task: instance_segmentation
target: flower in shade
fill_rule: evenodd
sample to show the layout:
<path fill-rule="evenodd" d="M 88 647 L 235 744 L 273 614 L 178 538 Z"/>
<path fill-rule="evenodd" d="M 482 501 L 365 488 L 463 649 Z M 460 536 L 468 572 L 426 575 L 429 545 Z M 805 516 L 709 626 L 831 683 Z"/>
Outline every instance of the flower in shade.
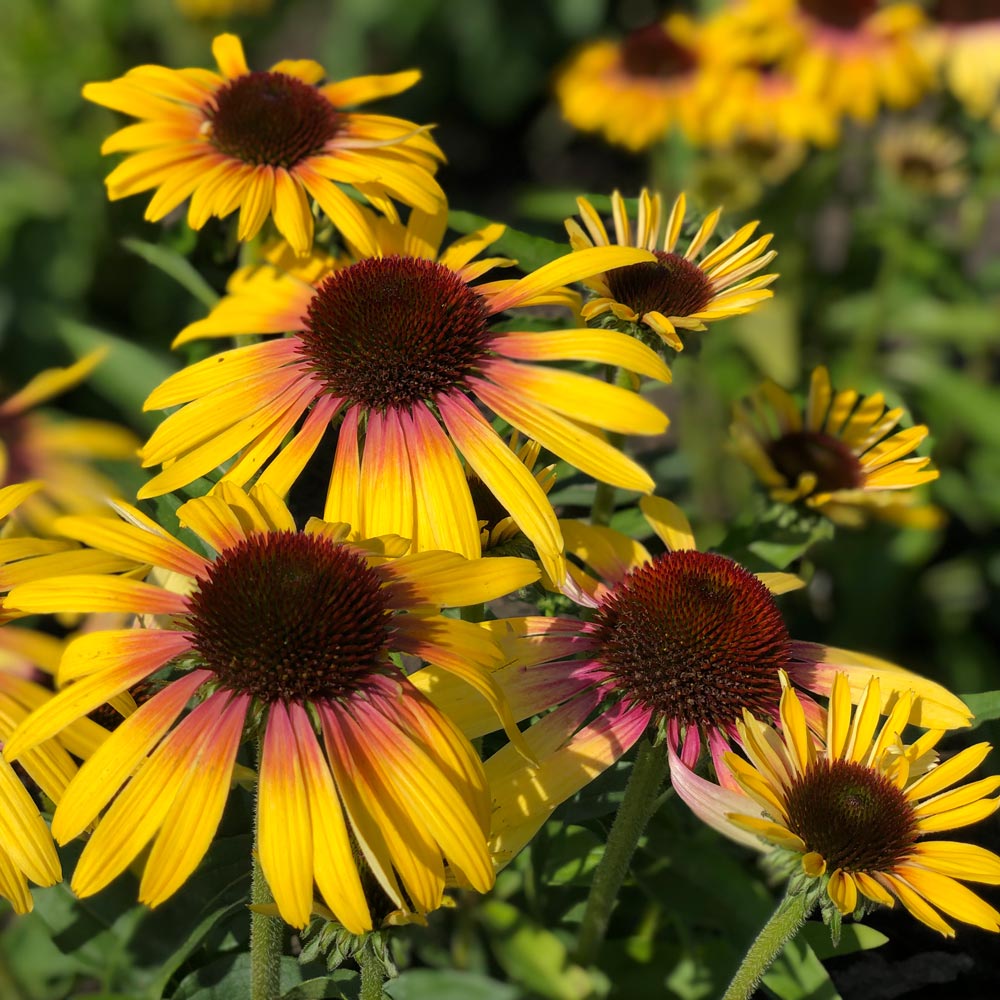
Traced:
<path fill-rule="evenodd" d="M 448 549 L 474 558 L 480 551 L 480 527 L 465 473 L 470 469 L 533 543 L 553 576 L 561 576 L 561 543 L 555 515 L 542 487 L 488 421 L 493 414 L 585 473 L 622 488 L 649 492 L 653 484 L 647 472 L 607 441 L 602 431 L 649 434 L 662 433 L 668 418 L 639 395 L 580 373 L 538 362 L 589 361 L 621 366 L 655 378 L 670 378 L 665 364 L 651 351 L 628 336 L 587 329 L 529 332 L 493 327 L 494 317 L 512 307 L 573 301 L 562 285 L 613 265 L 652 259 L 648 251 L 604 246 L 560 257 L 523 278 L 470 284 L 496 261 L 472 259 L 503 231 L 491 225 L 439 251 L 447 216 L 443 213 L 412 213 L 407 226 L 373 227 L 382 255 L 362 259 L 310 281 L 269 269 L 222 300 L 209 317 L 186 328 L 176 342 L 241 333 L 294 333 L 214 355 L 168 378 L 147 400 L 147 408 L 181 407 L 162 422 L 142 451 L 144 465 L 166 465 L 138 494 L 142 498 L 174 491 L 241 453 L 222 479 L 242 485 L 254 476 L 284 496 L 333 422 L 340 424 L 324 519 L 348 523 L 365 536 L 394 532 L 412 541 L 415 549 Z"/>
<path fill-rule="evenodd" d="M 405 120 L 346 109 L 404 91 L 420 79 L 418 70 L 383 76 L 365 76 L 320 85 L 326 70 L 313 60 L 283 60 L 266 71 L 249 71 L 239 38 L 223 33 L 212 42 L 219 73 L 198 69 L 173 70 L 155 65 L 138 66 L 116 80 L 89 84 L 82 91 L 86 99 L 140 119 L 107 138 L 101 152 L 130 154 L 106 179 L 109 197 L 113 200 L 156 188 L 145 214 L 149 221 L 158 221 L 190 197 L 188 225 L 199 230 L 211 216 L 225 217 L 239 208 L 238 240 L 251 240 L 269 217 L 299 255 L 310 251 L 314 229 L 310 197 L 350 240 L 364 247 L 367 231 L 357 203 L 337 185 L 346 183 L 380 206 L 388 196 L 431 211 L 444 200 L 433 174 L 441 152 L 419 127 Z"/>
<path fill-rule="evenodd" d="M 757 11 L 777 35 L 790 38 L 783 64 L 806 91 L 821 99 L 835 116 L 846 115 L 866 124 L 873 121 L 880 107 L 903 108 L 916 104 L 930 87 L 931 76 L 917 50 L 915 36 L 924 19 L 918 5 L 907 3 L 880 3 L 876 0 L 851 0 L 850 4 L 832 0 L 748 0 L 748 9 Z"/>
<path fill-rule="evenodd" d="M 723 94 L 715 104 L 706 119 L 706 140 L 713 145 L 738 148 L 758 144 L 765 147 L 806 144 L 827 148 L 837 140 L 838 120 L 825 102 L 802 86 L 801 82 L 780 66 L 749 64 L 735 69 Z"/>
<path fill-rule="evenodd" d="M 685 216 L 686 198 L 681 193 L 663 225 L 661 196 L 642 189 L 634 231 L 624 199 L 617 191 L 611 196 L 615 234 L 612 241 L 597 211 L 586 198 L 577 198 L 582 225 L 571 217 L 565 223 L 574 252 L 615 245 L 644 248 L 655 255 L 656 260 L 609 269 L 584 280 L 595 295 L 583 308 L 582 315 L 594 324 L 611 324 L 642 336 L 650 331 L 676 351 L 684 348 L 676 330 L 704 330 L 708 322 L 749 312 L 773 294 L 768 288 L 778 274 L 756 274 L 773 260 L 777 251 L 767 251 L 771 233 L 747 243 L 759 224 L 751 221 L 708 253 L 702 254 L 718 223 L 722 209 L 715 209 L 701 224 L 683 254 L 676 251 Z M 657 248 L 663 227 L 662 249 Z"/>
<path fill-rule="evenodd" d="M 503 777 L 503 795 L 490 778 L 497 804 L 493 828 L 504 832 L 499 848 L 505 858 L 525 844 L 556 806 L 629 750 L 643 734 L 664 739 L 685 767 L 693 768 L 706 745 L 719 778 L 725 779 L 724 755 L 742 739 L 738 724 L 745 708 L 768 720 L 778 716 L 782 670 L 790 676 L 803 710 L 817 728 L 823 712 L 814 695 L 829 696 L 837 671 L 847 672 L 852 698 L 860 697 L 870 676 L 881 676 L 884 703 L 910 688 L 922 693 L 910 721 L 942 729 L 967 726 L 972 715 L 962 701 L 939 685 L 878 658 L 791 638 L 773 595 L 800 586 L 801 580 L 784 573 L 753 574 L 723 555 L 697 551 L 688 521 L 676 506 L 658 497 L 645 497 L 639 506 L 667 551 L 654 557 L 642 544 L 612 529 L 561 521 L 568 554 L 582 565 L 570 565 L 571 585 L 564 588 L 591 612 L 586 621 L 556 616 L 515 619 L 485 624 L 504 650 L 503 666 L 493 674 L 519 720 L 559 705 L 538 724 L 537 742 L 527 739 L 541 765 L 536 771 L 507 754 L 495 767 Z M 484 702 L 465 692 L 439 669 L 414 674 L 414 681 L 471 737 L 497 727 Z"/>
<path fill-rule="evenodd" d="M 931 459 L 911 455 L 928 434 L 928 427 L 919 425 L 893 432 L 905 412 L 900 408 L 887 409 L 881 392 L 863 398 L 854 390 L 833 391 L 825 366 L 813 370 L 808 398 L 803 411 L 787 391 L 770 380 L 762 384 L 746 404 L 736 406 L 732 433 L 736 452 L 747 462 L 775 500 L 786 503 L 801 502 L 843 525 L 858 525 L 867 513 L 913 526 L 932 527 L 940 523 L 940 514 L 935 507 L 913 505 L 917 495 L 903 492 L 938 479 L 938 471 L 929 467 Z"/>
<path fill-rule="evenodd" d="M 106 886 L 151 843 L 140 886 L 140 900 L 154 906 L 171 896 L 199 864 L 220 821 L 246 726 L 258 727 L 262 745 L 257 802 L 258 846 L 261 864 L 282 918 L 297 927 L 308 923 L 315 890 L 345 928 L 357 934 L 373 928 L 361 869 L 402 912 L 424 914 L 442 903 L 445 857 L 459 885 L 485 892 L 494 880 L 486 845 L 488 802 L 480 760 L 456 727 L 415 689 L 392 657 L 411 653 L 463 678 L 493 704 L 515 741 L 520 736 L 488 668 L 500 652 L 482 628 L 439 614 L 440 607 L 491 600 L 535 580 L 538 568 L 522 559 L 466 560 L 455 553 L 429 552 L 399 556 L 407 542 L 395 537 L 347 542 L 348 527 L 312 520 L 301 532 L 273 491 L 259 486 L 248 494 L 225 483 L 211 495 L 182 504 L 177 517 L 216 554 L 202 556 L 126 503 L 118 506 L 123 519 L 63 518 L 59 530 L 95 548 L 166 574 L 164 584 L 111 574 L 81 574 L 71 558 L 64 577 L 54 565 L 48 578 L 13 587 L 6 603 L 25 612 L 114 612 L 138 615 L 147 627 L 86 633 L 69 643 L 59 668 L 60 692 L 23 722 L 6 747 L 9 758 L 18 758 L 114 696 L 152 677 L 161 688 L 123 721 L 64 793 L 53 819 L 53 834 L 63 844 L 97 822 L 72 878 L 73 889 L 84 897 Z"/>
<path fill-rule="evenodd" d="M 28 880 L 42 886 L 53 885 L 63 877 L 50 832 L 28 790 L 5 756 L 0 757 L 0 895 L 9 901 L 17 914 L 31 911 L 33 903 L 28 887 Z M 51 697 L 51 691 L 37 682 L 45 672 L 52 672 L 64 644 L 50 635 L 5 624 L 0 629 L 0 746 L 8 742 L 16 726 Z M 94 753 L 108 733 L 88 719 L 79 719 L 57 736 L 39 745 L 22 757 L 20 765 L 34 787 L 52 801 L 58 802 L 78 767 L 74 757 L 87 758 Z M 0 487 L 0 523 L 41 485 L 37 482 Z"/>
<path fill-rule="evenodd" d="M 104 508 L 104 497 L 118 493 L 118 487 L 93 467 L 94 460 L 134 460 L 139 442 L 129 430 L 110 422 L 88 419 L 55 419 L 38 411 L 37 406 L 82 383 L 104 357 L 105 351 L 98 349 L 66 368 L 53 368 L 40 372 L 21 389 L 0 400 L 0 485 L 40 481 L 44 486 L 25 499 L 12 519 L 16 526 L 43 532 L 55 515 L 62 512 L 96 512 Z"/>
<path fill-rule="evenodd" d="M 992 0 L 938 0 L 930 5 L 928 24 L 918 37 L 920 53 L 952 94 L 958 99 L 969 114 L 977 118 L 991 118 L 995 127 L 1000 127 L 1000 60 L 997 56 L 1000 45 L 1000 10 Z"/>
<path fill-rule="evenodd" d="M 892 185 L 900 184 L 919 196 L 955 197 L 967 187 L 968 175 L 962 164 L 968 150 L 957 134 L 927 122 L 911 122 L 887 126 L 879 136 L 876 147 L 878 158 Z"/>
<path fill-rule="evenodd" d="M 834 683 L 825 723 L 818 735 L 809 724 L 786 678 L 781 703 L 781 732 L 747 712 L 738 727 L 747 759 L 730 752 L 725 762 L 736 788 L 722 789 L 682 768 L 673 768 L 675 789 L 701 818 L 732 838 L 763 850 L 774 849 L 793 877 L 792 891 L 820 891 L 824 915 L 836 921 L 840 915 L 861 915 L 875 903 L 892 907 L 898 899 L 914 917 L 948 937 L 955 932 L 942 915 L 995 932 L 1000 930 L 1000 914 L 961 883 L 967 881 L 1000 885 L 1000 856 L 973 844 L 925 837 L 976 823 L 998 810 L 1000 799 L 987 797 L 1000 788 L 1000 775 L 951 788 L 981 764 L 991 748 L 986 742 L 971 746 L 938 764 L 934 748 L 944 733 L 932 730 L 907 746 L 900 741 L 914 698 L 905 692 L 886 713 L 877 676 L 870 680 L 852 717 L 849 682 L 839 674 Z M 880 712 L 888 716 L 879 728 Z"/>
<path fill-rule="evenodd" d="M 555 79 L 554 90 L 563 116 L 571 126 L 585 132 L 601 132 L 607 141 L 637 152 L 665 138 L 673 127 L 695 142 L 703 133 L 704 115 L 724 88 L 723 58 L 725 33 L 718 18 L 702 25 L 683 14 L 674 13 L 659 21 L 633 31 L 620 41 L 604 39 L 587 43 L 566 62 Z"/>

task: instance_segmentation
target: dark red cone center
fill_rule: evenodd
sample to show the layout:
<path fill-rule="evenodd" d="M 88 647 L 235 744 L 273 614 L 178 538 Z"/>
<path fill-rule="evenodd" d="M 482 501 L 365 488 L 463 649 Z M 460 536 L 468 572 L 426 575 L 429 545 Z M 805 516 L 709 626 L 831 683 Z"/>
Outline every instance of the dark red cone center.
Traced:
<path fill-rule="evenodd" d="M 600 649 L 597 657 L 623 693 L 653 710 L 655 717 L 708 728 L 732 725 L 746 707 L 756 715 L 773 716 L 780 697 L 779 671 L 789 660 L 789 635 L 771 593 L 755 576 L 731 560 L 708 552 L 670 552 L 632 571 L 604 600 L 591 626 Z"/>

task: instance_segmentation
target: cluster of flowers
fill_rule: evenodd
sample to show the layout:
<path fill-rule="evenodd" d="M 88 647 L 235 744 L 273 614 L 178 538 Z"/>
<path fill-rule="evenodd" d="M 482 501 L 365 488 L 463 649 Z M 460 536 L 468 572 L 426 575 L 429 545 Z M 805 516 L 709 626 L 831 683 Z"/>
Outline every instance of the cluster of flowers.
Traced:
<path fill-rule="evenodd" d="M 579 130 L 601 132 L 608 141 L 636 151 L 660 141 L 676 126 L 694 145 L 719 146 L 742 143 L 801 143 L 827 147 L 836 141 L 845 118 L 870 125 L 881 107 L 905 110 L 941 86 L 952 92 L 969 114 L 1000 127 L 1000 67 L 995 56 L 1000 40 L 1000 17 L 994 7 L 971 0 L 940 0 L 926 9 L 914 3 L 868 0 L 731 0 L 702 21 L 674 13 L 617 41 L 603 40 L 587 44 L 566 63 L 555 84 L 564 117 Z"/>
<path fill-rule="evenodd" d="M 1000 883 L 1000 858 L 980 848 L 922 836 L 967 825 L 995 811 L 1000 777 L 947 790 L 983 761 L 984 743 L 939 764 L 934 748 L 945 730 L 969 724 L 965 704 L 940 686 L 873 657 L 791 639 L 774 596 L 802 585 L 789 573 L 753 573 L 725 556 L 698 550 L 687 518 L 616 444 L 624 434 L 660 435 L 668 418 L 626 384 L 671 378 L 657 349 L 682 349 L 681 333 L 754 308 L 770 295 L 772 250 L 751 223 L 709 250 L 719 216 L 713 212 L 683 245 L 684 197 L 664 217 L 660 196 L 641 193 L 634 218 L 618 193 L 612 198 L 614 239 L 588 200 L 567 226 L 572 250 L 521 278 L 479 279 L 515 261 L 480 255 L 504 230 L 491 225 L 442 248 L 448 205 L 433 175 L 442 155 L 423 127 L 347 108 L 412 86 L 416 72 L 322 84 L 324 68 L 306 59 L 251 72 L 237 38 L 223 34 L 213 44 L 219 72 L 146 66 L 84 90 L 90 99 L 140 119 L 109 137 L 104 151 L 129 154 L 107 179 L 111 198 L 155 190 L 146 215 L 157 220 L 187 201 L 190 226 L 239 211 L 238 238 L 251 241 L 271 219 L 279 235 L 231 279 L 226 297 L 175 341 L 239 336 L 241 340 L 168 377 L 149 397 L 146 408 L 172 410 L 140 450 L 143 465 L 160 467 L 138 499 L 194 490 L 177 509 L 178 533 L 123 500 L 100 512 L 81 506 L 108 489 L 78 464 L 80 456 L 121 456 L 134 446 L 129 434 L 93 423 L 42 424 L 32 407 L 81 378 L 97 359 L 44 374 L 0 406 L 3 624 L 0 681 L 0 891 L 21 912 L 32 906 L 26 880 L 48 886 L 62 877 L 53 843 L 88 838 L 70 883 L 80 897 L 97 892 L 143 855 L 140 900 L 156 906 L 181 888 L 211 845 L 233 782 L 247 780 L 237 758 L 243 744 L 258 742 L 257 851 L 280 916 L 299 928 L 320 912 L 356 934 L 434 911 L 449 885 L 483 891 L 559 805 L 647 735 L 669 761 L 675 787 L 697 813 L 740 841 L 789 853 L 838 914 L 897 901 L 941 933 L 953 933 L 942 915 L 1000 931 L 1000 915 L 956 879 Z M 927 428 L 895 430 L 903 415 L 878 397 L 834 390 L 819 368 L 803 412 L 785 391 L 767 384 L 736 420 L 739 448 L 778 501 L 805 504 L 842 522 L 912 507 L 912 489 L 937 475 L 915 451 Z M 559 520 L 547 497 L 554 472 L 536 468 L 541 447 L 605 485 L 646 493 L 639 506 L 663 548 L 658 554 L 601 523 Z M 482 605 L 540 582 L 576 603 L 577 615 L 488 617 Z M 588 325 L 539 331 L 500 314 L 538 305 L 579 313 Z M 36 613 L 83 624 L 67 643 L 7 622 Z M 50 832 L 12 762 L 56 805 Z M 510 741 L 483 763 L 470 740 L 502 728 Z M 311 496 L 303 470 L 326 462 L 326 489 Z M 576 369 L 596 362 L 625 374 L 615 385 Z M 335 253 L 319 248 L 316 220 L 341 234 Z M 706 748 L 717 781 L 694 771 Z M 908 723 L 928 731 L 910 744 L 901 739 Z M 583 311 L 574 281 L 591 289 Z"/>

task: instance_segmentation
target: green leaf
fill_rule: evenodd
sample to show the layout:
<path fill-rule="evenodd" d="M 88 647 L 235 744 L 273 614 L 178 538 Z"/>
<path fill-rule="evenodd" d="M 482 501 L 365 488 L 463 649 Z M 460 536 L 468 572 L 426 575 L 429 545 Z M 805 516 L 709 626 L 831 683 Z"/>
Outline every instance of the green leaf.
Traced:
<path fill-rule="evenodd" d="M 197 924 L 180 946 L 161 967 L 159 975 L 148 991 L 148 996 L 153 1000 L 160 1000 L 167 988 L 173 975 L 203 941 L 212 929 L 228 917 L 245 910 L 245 903 L 241 900 L 226 906 L 221 907 L 210 913 Z"/>
<path fill-rule="evenodd" d="M 800 938 L 808 944 L 819 959 L 825 960 L 834 956 L 840 956 L 876 948 L 886 943 L 889 939 L 886 935 L 871 927 L 857 923 L 846 923 L 841 926 L 839 944 L 835 947 L 832 943 L 829 929 L 818 921 L 811 921 L 806 923 L 800 932 Z"/>
<path fill-rule="evenodd" d="M 541 878 L 544 883 L 551 886 L 566 885 L 582 885 L 589 886 L 595 869 L 603 853 L 605 843 L 591 831 L 583 827 L 550 824 L 558 829 L 551 838 L 545 857 Z"/>
<path fill-rule="evenodd" d="M 490 933 L 490 942 L 498 961 L 510 979 L 529 990 L 552 1000 L 589 1000 L 597 991 L 600 996 L 604 991 L 601 982 L 587 970 L 570 960 L 567 947 L 559 937 L 531 922 L 512 905 L 492 899 L 482 906 L 478 914 Z"/>
<path fill-rule="evenodd" d="M 170 1000 L 246 1000 L 250 995 L 251 971 L 249 953 L 240 953 L 219 958 L 186 977 L 172 996 Z M 286 956 L 280 959 L 280 986 L 283 995 L 301 982 L 300 968 L 296 959 Z"/>
<path fill-rule="evenodd" d="M 215 291 L 188 260 L 175 250 L 159 245 L 132 238 L 121 240 L 126 249 L 137 255 L 176 281 L 201 303 L 211 310 L 219 300 L 219 296 Z"/>
<path fill-rule="evenodd" d="M 517 987 L 475 973 L 453 970 L 414 969 L 385 984 L 384 992 L 395 1000 L 518 1000 L 522 994 Z"/>
<path fill-rule="evenodd" d="M 161 355 L 117 336 L 67 317 L 60 317 L 55 322 L 56 333 L 78 358 L 99 347 L 108 347 L 108 355 L 89 378 L 88 383 L 106 399 L 113 402 L 122 412 L 131 414 L 133 425 L 149 432 L 159 423 L 160 417 L 154 413 L 143 413 L 143 404 L 151 391 L 177 369 L 175 362 L 166 354 Z"/>
<path fill-rule="evenodd" d="M 961 426 L 970 437 L 991 448 L 1000 448 L 1000 395 L 993 384 L 980 384 L 967 374 L 953 370 L 925 356 L 907 355 L 895 358 L 891 363 L 892 374 L 919 387 L 926 396 L 927 403 L 954 425 Z"/>
<path fill-rule="evenodd" d="M 281 1000 L 331 1000 L 356 1000 L 360 986 L 360 975 L 353 970 L 339 969 L 327 975 L 304 981 L 282 995 Z"/>
<path fill-rule="evenodd" d="M 982 723 L 1000 718 L 1000 691 L 989 691 L 981 693 L 965 695 L 960 696 L 974 714 L 972 726 L 974 728 Z"/>
<path fill-rule="evenodd" d="M 531 235 L 508 226 L 504 233 L 488 250 L 492 254 L 508 256 L 517 260 L 521 271 L 530 272 L 570 252 L 568 244 Z M 457 232 L 467 234 L 492 224 L 493 220 L 471 213 L 457 210 L 449 212 L 449 225 Z"/>

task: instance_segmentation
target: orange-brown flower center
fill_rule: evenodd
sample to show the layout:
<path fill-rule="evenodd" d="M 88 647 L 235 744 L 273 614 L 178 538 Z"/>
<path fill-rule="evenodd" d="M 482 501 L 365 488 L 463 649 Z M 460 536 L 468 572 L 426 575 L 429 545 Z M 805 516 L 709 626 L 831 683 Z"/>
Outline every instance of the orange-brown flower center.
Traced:
<path fill-rule="evenodd" d="M 763 716 L 772 716 L 780 698 L 779 670 L 788 664 L 790 636 L 771 594 L 755 576 L 731 560 L 715 554 L 683 551 L 667 553 L 631 572 L 603 601 L 592 624 L 600 648 L 596 658 L 605 666 L 624 695 L 652 709 L 658 720 L 670 719 L 707 728 L 730 725 L 742 715 L 743 707 Z"/>
<path fill-rule="evenodd" d="M 404 408 L 461 384 L 486 357 L 490 334 L 486 301 L 449 268 L 429 260 L 394 255 L 367 259 L 333 273 L 320 285 L 309 306 L 300 351 L 327 392 L 371 409 Z"/>
<path fill-rule="evenodd" d="M 948 24 L 968 24 L 989 21 L 1000 21 L 1000 0 L 940 0 L 931 6 L 931 12 L 935 21 Z"/>
<path fill-rule="evenodd" d="M 878 5 L 877 0 L 799 0 L 799 7 L 811 17 L 826 27 L 846 31 L 855 30 L 876 11 Z"/>
<path fill-rule="evenodd" d="M 194 634 L 193 646 L 200 658 L 230 690 L 253 695 L 265 702 L 328 699 L 348 696 L 362 686 L 370 674 L 387 668 L 386 646 L 392 631 L 385 593 L 376 574 L 355 550 L 320 536 L 291 532 L 254 534 L 219 554 L 189 599 L 188 629 Z"/>
<path fill-rule="evenodd" d="M 622 64 L 629 74 L 642 77 L 667 78 L 684 75 L 693 71 L 697 65 L 697 54 L 671 37 L 660 22 L 633 31 L 625 37 L 621 45 Z"/>
<path fill-rule="evenodd" d="M 788 828 L 803 839 L 808 851 L 817 853 L 826 860 L 829 873 L 840 867 L 848 872 L 888 872 L 908 854 L 918 835 L 916 816 L 903 792 L 883 775 L 857 762 L 834 760 L 818 762 L 793 782 L 787 793 Z"/>
<path fill-rule="evenodd" d="M 791 485 L 796 484 L 801 474 L 810 473 L 817 477 L 815 492 L 828 492 L 859 487 L 864 479 L 859 461 L 848 446 L 833 436 L 818 431 L 797 431 L 782 435 L 767 446 L 767 453 L 772 463 Z"/>
<path fill-rule="evenodd" d="M 342 121 L 339 112 L 316 88 L 292 76 L 278 72 L 253 72 L 235 78 L 220 89 L 207 109 L 207 117 L 211 124 L 210 141 L 220 152 L 249 164 L 290 168 L 310 156 L 318 154 L 339 130 Z"/>
<path fill-rule="evenodd" d="M 707 306 L 713 295 L 712 285 L 705 272 L 696 264 L 673 252 L 653 251 L 658 261 L 634 264 L 611 270 L 606 275 L 606 281 L 612 298 L 630 308 L 641 317 L 647 312 L 658 312 L 667 317 L 675 316 L 680 317 L 689 316 L 699 312 Z"/>

